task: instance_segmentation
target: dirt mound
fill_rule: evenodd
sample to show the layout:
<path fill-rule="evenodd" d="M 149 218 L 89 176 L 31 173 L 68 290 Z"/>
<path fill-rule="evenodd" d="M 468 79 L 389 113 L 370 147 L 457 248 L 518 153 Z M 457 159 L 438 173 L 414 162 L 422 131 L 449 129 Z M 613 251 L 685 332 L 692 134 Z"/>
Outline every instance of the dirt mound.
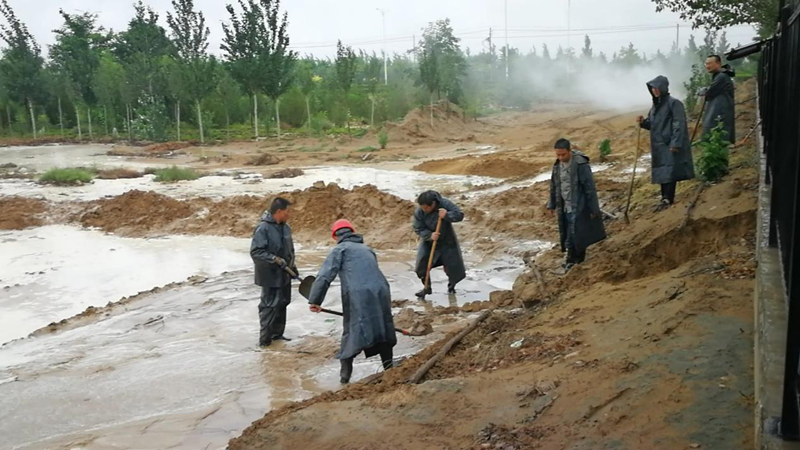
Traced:
<path fill-rule="evenodd" d="M 474 156 L 467 157 L 428 161 L 414 167 L 414 170 L 435 174 L 458 174 L 482 176 L 501 178 L 511 178 L 523 176 L 533 176 L 542 172 L 543 168 L 542 164 L 535 163 L 512 158 L 504 157 L 491 158 Z"/>
<path fill-rule="evenodd" d="M 419 142 L 423 140 L 433 141 L 450 140 L 474 140 L 475 136 L 472 133 L 476 125 L 472 122 L 468 121 L 462 109 L 447 101 L 443 100 L 433 105 L 433 120 L 431 120 L 431 106 L 429 105 L 414 109 L 407 114 L 401 123 L 389 123 L 386 127 L 390 137 L 390 141 L 404 141 Z"/>
<path fill-rule="evenodd" d="M 302 169 L 294 168 L 287 168 L 270 174 L 268 178 L 274 179 L 293 178 L 301 176 L 305 173 Z"/>
<path fill-rule="evenodd" d="M 190 142 L 163 142 L 165 143 L 160 143 L 149 145 L 144 148 L 144 151 L 148 153 L 165 153 L 172 152 L 185 149 L 197 144 Z"/>
<path fill-rule="evenodd" d="M 262 153 L 251 158 L 245 165 L 258 166 L 275 165 L 280 163 L 281 159 L 274 155 L 269 153 Z"/>
<path fill-rule="evenodd" d="M 114 169 L 109 169 L 101 170 L 97 173 L 96 178 L 101 179 L 109 180 L 116 179 L 130 179 L 144 177 L 144 173 L 135 170 L 124 168 L 116 168 Z"/>
<path fill-rule="evenodd" d="M 110 199 L 98 200 L 90 203 L 92 207 L 80 217 L 79 221 L 86 227 L 96 227 L 108 232 L 115 232 L 126 235 L 135 236 L 143 236 L 154 232 L 175 221 L 192 215 L 193 210 L 189 204 L 157 193 L 134 190 Z"/>
<path fill-rule="evenodd" d="M 42 200 L 19 197 L 0 197 L 0 211 L 3 211 L 0 215 L 0 230 L 19 230 L 31 227 L 39 226 L 44 222 L 40 216 L 47 210 L 47 202 Z"/>

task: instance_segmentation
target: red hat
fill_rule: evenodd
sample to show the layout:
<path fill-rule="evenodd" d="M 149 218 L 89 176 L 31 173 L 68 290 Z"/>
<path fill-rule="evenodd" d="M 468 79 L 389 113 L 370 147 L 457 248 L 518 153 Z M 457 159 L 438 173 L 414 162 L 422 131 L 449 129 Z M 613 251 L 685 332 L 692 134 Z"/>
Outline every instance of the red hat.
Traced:
<path fill-rule="evenodd" d="M 332 229 L 332 238 L 336 240 L 336 234 L 339 230 L 347 228 L 354 232 L 356 232 L 352 224 L 348 220 L 344 219 L 339 219 L 333 224 Z"/>

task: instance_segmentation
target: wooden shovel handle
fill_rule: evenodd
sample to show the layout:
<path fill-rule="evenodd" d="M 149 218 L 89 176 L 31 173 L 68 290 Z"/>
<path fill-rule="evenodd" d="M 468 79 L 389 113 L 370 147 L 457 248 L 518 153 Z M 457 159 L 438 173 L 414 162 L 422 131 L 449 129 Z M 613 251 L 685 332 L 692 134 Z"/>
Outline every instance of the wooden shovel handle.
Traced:
<path fill-rule="evenodd" d="M 344 315 L 342 312 L 321 308 L 321 312 L 343 317 Z M 411 336 L 410 332 L 406 330 L 399 328 L 395 328 L 395 331 L 402 334 L 407 336 Z"/>
<path fill-rule="evenodd" d="M 438 240 L 433 242 L 427 268 L 424 286 L 426 290 L 430 287 L 430 274 L 432 267 L 433 262 L 436 248 Z M 440 233 L 442 223 L 443 219 L 439 217 L 435 233 Z"/>

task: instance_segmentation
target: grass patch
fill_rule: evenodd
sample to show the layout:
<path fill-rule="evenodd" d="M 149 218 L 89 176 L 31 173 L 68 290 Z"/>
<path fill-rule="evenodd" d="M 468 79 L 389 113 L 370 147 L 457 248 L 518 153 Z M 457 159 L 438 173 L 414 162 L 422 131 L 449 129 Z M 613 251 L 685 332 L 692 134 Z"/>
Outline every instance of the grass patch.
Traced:
<path fill-rule="evenodd" d="M 89 183 L 93 180 L 94 174 L 89 170 L 82 168 L 56 168 L 48 171 L 39 178 L 39 182 L 42 184 L 65 185 L 77 185 Z"/>
<path fill-rule="evenodd" d="M 379 151 L 379 149 L 375 147 L 371 146 L 367 146 L 358 150 L 358 152 L 362 152 L 366 153 L 367 152 L 374 152 Z"/>
<path fill-rule="evenodd" d="M 198 179 L 200 176 L 198 172 L 192 169 L 186 168 L 180 168 L 176 166 L 169 167 L 171 168 L 160 169 L 155 171 L 155 181 L 160 182 L 173 182 Z"/>

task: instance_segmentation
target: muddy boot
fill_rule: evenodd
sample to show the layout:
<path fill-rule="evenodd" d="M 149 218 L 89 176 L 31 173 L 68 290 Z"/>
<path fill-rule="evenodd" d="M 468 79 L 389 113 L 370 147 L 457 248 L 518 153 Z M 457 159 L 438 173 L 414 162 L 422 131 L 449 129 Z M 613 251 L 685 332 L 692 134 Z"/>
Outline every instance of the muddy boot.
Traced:
<path fill-rule="evenodd" d="M 667 209 L 671 206 L 671 204 L 668 199 L 662 199 L 660 203 L 655 209 L 655 213 L 661 212 Z"/>
<path fill-rule="evenodd" d="M 451 295 L 455 295 L 456 293 L 455 285 L 448 285 L 448 294 Z"/>
<path fill-rule="evenodd" d="M 270 340 L 260 340 L 259 343 L 259 347 L 263 348 L 268 347 L 271 345 L 272 341 Z"/>
<path fill-rule="evenodd" d="M 424 299 L 426 295 L 428 295 L 432 293 L 432 288 L 430 287 L 426 287 L 428 288 L 424 288 L 415 294 L 416 298 Z"/>
<path fill-rule="evenodd" d="M 340 384 L 348 384 L 352 375 L 353 367 L 353 357 L 348 359 L 344 359 L 340 360 L 341 365 L 340 374 Z"/>
<path fill-rule="evenodd" d="M 272 339 L 273 340 L 281 340 L 289 342 L 293 340 L 292 339 L 284 336 L 285 335 L 281 335 L 277 336 L 273 336 Z"/>

